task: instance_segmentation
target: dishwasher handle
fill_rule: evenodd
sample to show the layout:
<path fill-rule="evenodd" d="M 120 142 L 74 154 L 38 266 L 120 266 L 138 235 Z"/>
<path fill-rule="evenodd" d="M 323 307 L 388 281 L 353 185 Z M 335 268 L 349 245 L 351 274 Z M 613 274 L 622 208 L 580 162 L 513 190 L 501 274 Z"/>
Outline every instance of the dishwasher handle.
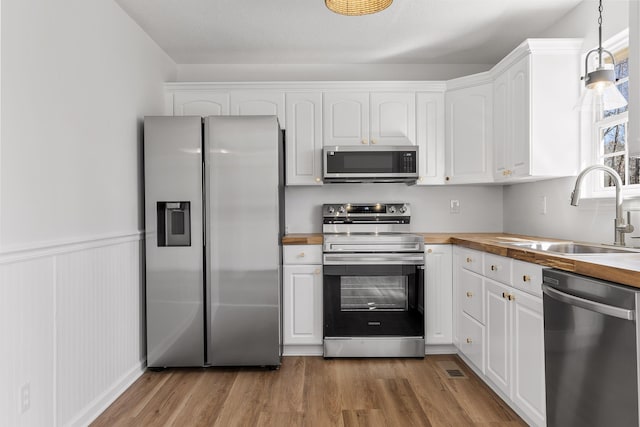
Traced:
<path fill-rule="evenodd" d="M 626 320 L 635 321 L 635 315 L 634 311 L 604 304 L 564 293 L 543 283 L 542 286 L 543 293 L 552 298 L 558 301 L 572 305 L 602 314 L 615 317 Z"/>

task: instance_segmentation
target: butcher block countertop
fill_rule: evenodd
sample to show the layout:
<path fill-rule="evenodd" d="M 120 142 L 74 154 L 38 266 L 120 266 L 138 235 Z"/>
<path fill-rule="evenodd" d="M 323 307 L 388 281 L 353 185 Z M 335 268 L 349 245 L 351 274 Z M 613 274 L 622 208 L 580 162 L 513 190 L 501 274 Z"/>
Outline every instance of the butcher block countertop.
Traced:
<path fill-rule="evenodd" d="M 541 251 L 513 246 L 508 242 L 527 241 L 567 241 L 552 238 L 498 233 L 413 233 L 423 235 L 425 244 L 452 244 L 541 265 L 627 285 L 640 288 L 640 253 L 634 253 L 562 255 L 545 251 Z M 282 241 L 283 245 L 322 244 L 322 233 L 311 233 L 309 234 L 291 234 L 284 236 Z"/>

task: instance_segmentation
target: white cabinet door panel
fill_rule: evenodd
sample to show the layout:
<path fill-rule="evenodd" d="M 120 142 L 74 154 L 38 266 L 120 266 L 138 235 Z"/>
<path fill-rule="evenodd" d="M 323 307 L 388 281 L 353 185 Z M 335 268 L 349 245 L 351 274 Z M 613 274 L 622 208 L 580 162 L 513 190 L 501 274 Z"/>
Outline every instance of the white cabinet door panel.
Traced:
<path fill-rule="evenodd" d="M 316 344 L 322 344 L 322 277 L 321 266 L 317 265 L 284 265 L 284 295 L 283 344 L 287 345 Z"/>
<path fill-rule="evenodd" d="M 445 152 L 444 131 L 444 94 L 440 93 L 418 93 L 416 100 L 417 107 L 416 110 L 416 138 L 419 149 L 419 177 L 416 185 L 431 185 L 444 183 Z"/>
<path fill-rule="evenodd" d="M 486 346 L 487 350 L 486 369 L 486 374 L 505 394 L 510 395 L 510 365 L 511 339 L 510 300 L 506 297 L 514 290 L 494 281 L 485 279 L 486 303 Z"/>
<path fill-rule="evenodd" d="M 207 92 L 197 92 L 178 92 L 173 95 L 173 116 L 217 116 L 229 114 L 229 93 Z"/>
<path fill-rule="evenodd" d="M 369 138 L 369 93 L 342 92 L 328 92 L 324 94 L 323 107 L 323 124 L 324 146 L 347 145 L 355 145 L 368 144 Z"/>
<path fill-rule="evenodd" d="M 284 92 L 264 92 L 256 91 L 254 92 L 232 92 L 230 98 L 231 110 L 231 114 L 244 116 L 251 115 L 277 115 L 281 129 L 286 129 L 285 114 L 285 97 Z"/>
<path fill-rule="evenodd" d="M 453 343 L 452 325 L 453 321 L 452 300 L 452 250 L 451 245 L 425 245 L 425 301 L 424 305 L 426 309 L 425 318 L 425 344 L 449 344 Z"/>
<path fill-rule="evenodd" d="M 371 122 L 370 143 L 382 145 L 414 145 L 416 140 L 415 135 L 415 125 L 416 121 L 415 108 L 415 93 L 393 93 L 375 92 L 370 94 L 371 114 Z"/>
<path fill-rule="evenodd" d="M 319 91 L 309 93 L 287 93 L 286 98 L 286 119 L 288 128 L 286 134 L 286 164 L 287 170 L 286 177 L 287 185 L 322 185 L 322 95 Z"/>

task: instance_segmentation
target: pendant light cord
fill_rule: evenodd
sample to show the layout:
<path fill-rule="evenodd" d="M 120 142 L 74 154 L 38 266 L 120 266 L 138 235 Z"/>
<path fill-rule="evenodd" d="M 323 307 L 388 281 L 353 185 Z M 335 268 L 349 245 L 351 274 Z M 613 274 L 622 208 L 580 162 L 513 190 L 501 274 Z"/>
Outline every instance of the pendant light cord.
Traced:
<path fill-rule="evenodd" d="M 599 9 L 598 7 L 599 13 L 598 23 L 599 27 L 599 48 L 598 46 L 599 67 L 602 67 L 603 65 L 602 50 L 603 52 L 602 45 L 602 10 L 603 12 L 602 0 L 600 0 L 599 3 Z"/>

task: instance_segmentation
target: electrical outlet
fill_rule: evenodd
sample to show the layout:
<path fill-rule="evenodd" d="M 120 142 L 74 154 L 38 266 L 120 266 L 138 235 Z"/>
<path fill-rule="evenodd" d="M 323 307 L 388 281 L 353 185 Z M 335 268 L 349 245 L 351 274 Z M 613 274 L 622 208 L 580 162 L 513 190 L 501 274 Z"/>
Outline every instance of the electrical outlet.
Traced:
<path fill-rule="evenodd" d="M 27 412 L 30 408 L 30 383 L 27 383 L 22 386 L 20 394 L 21 408 L 21 413 L 23 413 Z"/>
<path fill-rule="evenodd" d="M 547 213 L 547 197 L 545 196 L 541 196 L 539 199 L 539 213 L 542 215 L 546 215 Z"/>
<path fill-rule="evenodd" d="M 453 214 L 459 214 L 460 212 L 460 204 L 459 200 L 455 200 L 453 199 L 451 200 L 450 201 L 450 213 Z"/>

